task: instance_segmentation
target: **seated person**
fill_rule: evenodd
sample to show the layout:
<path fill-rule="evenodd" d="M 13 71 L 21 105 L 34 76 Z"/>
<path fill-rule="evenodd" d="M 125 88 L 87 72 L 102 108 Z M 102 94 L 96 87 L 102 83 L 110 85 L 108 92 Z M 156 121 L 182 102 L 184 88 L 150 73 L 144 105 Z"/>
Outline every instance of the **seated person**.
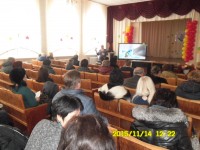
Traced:
<path fill-rule="evenodd" d="M 131 66 L 131 61 L 130 60 L 126 60 L 124 66 L 120 68 L 122 72 L 123 71 L 129 71 L 132 78 L 133 74 L 133 68 Z"/>
<path fill-rule="evenodd" d="M 133 137 L 137 131 L 140 133 L 145 131 L 147 136 L 136 137 L 143 141 L 152 144 L 166 148 L 172 150 L 193 150 L 190 139 L 188 135 L 187 128 L 188 123 L 187 118 L 181 110 L 177 108 L 178 104 L 176 98 L 176 96 L 174 92 L 169 90 L 170 89 L 158 89 L 155 95 L 154 99 L 154 103 L 150 107 L 138 106 L 134 107 L 132 111 L 132 114 L 135 119 L 131 126 L 131 130 L 133 133 Z"/>
<path fill-rule="evenodd" d="M 43 82 L 52 81 L 53 83 L 53 81 L 50 77 L 49 79 L 49 74 L 47 69 L 42 67 L 41 67 L 38 72 L 38 78 L 35 80 L 38 82 Z"/>
<path fill-rule="evenodd" d="M 141 76 L 137 84 L 136 92 L 132 99 L 132 103 L 143 105 L 148 105 L 150 104 L 152 100 L 156 90 L 155 91 L 155 86 L 153 82 L 150 77 L 146 76 Z"/>
<path fill-rule="evenodd" d="M 78 55 L 74 55 L 72 58 L 73 62 L 73 65 L 78 66 L 79 66 Z"/>
<path fill-rule="evenodd" d="M 155 85 L 162 83 L 167 83 L 167 80 L 164 78 L 160 77 L 161 71 L 160 67 L 155 65 L 155 67 L 154 65 L 151 69 L 151 75 L 150 76 L 153 81 Z"/>
<path fill-rule="evenodd" d="M 88 67 L 88 60 L 87 59 L 83 59 L 81 62 L 81 64 L 79 68 L 77 69 L 78 71 L 89 72 L 91 73 L 95 71 L 90 70 Z"/>
<path fill-rule="evenodd" d="M 38 61 L 42 61 L 47 60 L 47 57 L 45 53 L 41 53 L 43 54 L 39 54 L 37 59 Z"/>
<path fill-rule="evenodd" d="M 81 116 L 72 118 L 70 122 L 68 123 L 66 128 L 63 131 L 60 140 L 59 145 L 57 150 L 116 150 L 116 146 L 112 136 L 109 132 L 107 126 L 100 117 L 96 117 L 92 115 L 84 115 L 86 116 Z"/>
<path fill-rule="evenodd" d="M 38 103 L 35 98 L 35 93 L 28 88 L 23 80 L 25 76 L 25 74 L 26 74 L 24 69 L 22 68 L 16 68 L 11 71 L 10 76 L 9 74 L 10 79 L 14 84 L 12 88 L 12 91 L 17 94 L 21 94 L 23 96 L 24 104 L 26 108 L 33 107 L 37 106 L 38 104 Z"/>
<path fill-rule="evenodd" d="M 136 67 L 133 72 L 133 77 L 125 79 L 123 85 L 130 88 L 134 88 L 135 89 L 137 85 L 138 81 L 141 76 L 144 76 L 145 72 L 144 74 L 144 69 L 140 67 Z"/>
<path fill-rule="evenodd" d="M 15 61 L 13 64 L 13 68 L 23 68 L 23 66 L 21 65 L 23 65 L 22 61 Z"/>
<path fill-rule="evenodd" d="M 55 74 L 55 72 L 53 68 L 51 66 L 51 61 L 48 59 L 47 59 L 43 61 L 43 63 L 42 67 L 47 69 L 49 74 Z"/>
<path fill-rule="evenodd" d="M 52 114 L 52 121 L 45 119 L 41 120 L 34 128 L 30 136 L 27 144 L 25 148 L 25 150 L 56 150 L 58 146 L 60 138 L 62 127 L 65 127 L 71 118 L 80 114 L 80 110 L 84 109 L 83 108 L 82 104 L 79 99 L 69 95 L 65 95 L 65 96 L 59 98 L 53 103 L 51 108 Z"/>
<path fill-rule="evenodd" d="M 189 72 L 187 76 L 188 77 L 188 81 L 184 82 L 176 88 L 175 92 L 177 96 L 178 96 L 189 99 L 196 100 L 200 100 L 200 71 L 198 70 L 194 70 L 190 72 Z"/>
<path fill-rule="evenodd" d="M 70 58 L 67 64 L 66 69 L 67 70 L 72 70 L 76 68 L 73 66 L 74 64 L 73 60 L 74 61 L 71 57 L 71 60 Z"/>
<path fill-rule="evenodd" d="M 54 58 L 53 53 L 51 52 L 49 52 L 49 54 L 47 58 L 50 60 L 53 60 Z"/>
<path fill-rule="evenodd" d="M 177 78 L 177 76 L 173 71 L 174 66 L 173 65 L 165 64 L 162 66 L 162 70 L 161 77 L 168 78 Z"/>
<path fill-rule="evenodd" d="M 11 57 L 10 57 L 6 60 L 5 61 L 2 65 L 2 69 L 1 67 L 0 71 L 5 73 L 7 74 L 11 74 L 10 73 L 13 68 L 13 63 L 15 62 L 15 58 Z"/>
<path fill-rule="evenodd" d="M 110 72 L 109 83 L 105 84 L 101 87 L 98 89 L 99 95 L 103 100 L 107 100 L 108 101 L 116 99 L 124 99 L 130 101 L 131 97 L 130 92 L 126 89 L 125 88 L 123 85 L 123 74 L 120 69 L 116 69 L 118 68 L 114 69 L 113 69 L 111 73 Z"/>
<path fill-rule="evenodd" d="M 110 61 L 108 60 L 103 60 L 102 64 L 98 69 L 99 73 L 104 74 L 110 74 L 113 69 L 110 65 Z"/>
<path fill-rule="evenodd" d="M 113 56 L 110 60 L 110 66 L 114 68 L 119 68 L 118 64 L 117 63 L 117 56 Z"/>
<path fill-rule="evenodd" d="M 81 88 L 81 85 L 80 72 L 79 72 L 76 70 L 69 70 L 64 76 L 64 86 L 54 97 L 52 101 L 52 102 L 56 101 L 56 99 L 62 96 L 67 95 L 71 95 L 75 97 L 79 98 L 82 103 L 84 108 L 81 112 L 82 115 L 87 114 L 91 114 L 99 116 L 101 116 L 107 124 L 107 119 L 102 116 L 101 115 L 99 111 L 97 110 L 93 99 L 85 95 Z"/>

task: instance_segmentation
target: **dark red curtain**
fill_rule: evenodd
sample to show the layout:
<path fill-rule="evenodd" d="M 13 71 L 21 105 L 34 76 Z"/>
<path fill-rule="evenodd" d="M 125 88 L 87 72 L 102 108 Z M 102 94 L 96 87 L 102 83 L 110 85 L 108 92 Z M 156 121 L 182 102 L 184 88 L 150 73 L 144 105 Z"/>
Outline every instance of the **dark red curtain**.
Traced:
<path fill-rule="evenodd" d="M 131 20 L 134 20 L 141 16 L 142 16 L 146 18 L 152 18 L 157 15 L 163 18 L 170 16 L 173 13 L 180 15 L 185 15 L 191 11 L 193 9 L 200 13 L 200 0 L 153 0 L 155 1 L 150 1 L 137 3 L 122 5 L 116 6 L 112 6 L 108 7 L 107 14 L 107 42 L 109 42 L 112 47 L 113 39 L 113 19 L 115 19 L 119 21 L 124 20 L 122 19 L 127 18 Z"/>

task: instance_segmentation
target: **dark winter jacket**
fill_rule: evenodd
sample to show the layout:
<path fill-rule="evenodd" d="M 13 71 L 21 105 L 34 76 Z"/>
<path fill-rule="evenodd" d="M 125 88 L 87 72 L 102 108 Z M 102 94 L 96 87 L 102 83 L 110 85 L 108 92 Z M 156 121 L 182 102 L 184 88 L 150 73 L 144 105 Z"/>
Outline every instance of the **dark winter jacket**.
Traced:
<path fill-rule="evenodd" d="M 137 106 L 133 108 L 132 114 L 133 116 L 136 120 L 132 123 L 131 127 L 132 135 L 140 139 L 141 140 L 154 145 L 161 146 L 167 148 L 171 150 L 192 150 L 191 142 L 187 132 L 187 119 L 183 112 L 180 109 L 176 108 L 167 108 L 160 106 L 154 106 L 156 105 L 149 107 Z"/>
<path fill-rule="evenodd" d="M 115 86 L 108 83 L 109 84 L 106 84 L 99 88 L 98 91 L 101 98 L 101 99 L 109 101 L 111 100 L 118 99 L 124 99 L 130 101 L 131 99 L 131 95 L 129 91 L 122 86 L 121 85 Z"/>
<path fill-rule="evenodd" d="M 175 92 L 177 96 L 178 96 L 189 99 L 196 100 L 200 100 L 200 83 L 195 82 L 195 81 L 190 80 L 188 81 L 187 81 L 181 84 L 181 85 L 177 87 Z"/>

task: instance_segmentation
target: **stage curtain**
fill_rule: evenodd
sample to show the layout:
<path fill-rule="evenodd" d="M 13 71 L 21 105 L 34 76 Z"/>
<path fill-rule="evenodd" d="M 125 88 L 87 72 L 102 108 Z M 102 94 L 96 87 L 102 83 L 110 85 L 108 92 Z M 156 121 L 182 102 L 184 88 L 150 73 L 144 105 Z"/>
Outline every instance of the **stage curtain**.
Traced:
<path fill-rule="evenodd" d="M 122 19 L 127 18 L 131 20 L 134 20 L 142 16 L 146 18 L 152 18 L 156 16 L 156 15 L 163 18 L 167 17 L 174 13 L 180 15 L 185 15 L 189 13 L 192 9 L 197 10 L 195 11 L 200 12 L 200 1 L 198 0 L 156 0 L 154 1 L 141 2 L 139 3 L 129 4 L 116 6 L 112 6 L 108 7 L 107 22 L 107 42 L 111 43 L 112 45 L 113 41 L 113 19 L 115 19 L 119 21 L 124 20 Z"/>
<path fill-rule="evenodd" d="M 142 42 L 146 43 L 148 46 L 148 53 L 147 53 L 149 57 L 155 57 L 174 58 L 181 58 L 182 47 L 183 43 L 179 38 L 184 37 L 184 34 L 186 23 L 188 19 L 184 19 L 182 20 L 160 21 L 148 22 L 143 22 L 142 25 Z"/>

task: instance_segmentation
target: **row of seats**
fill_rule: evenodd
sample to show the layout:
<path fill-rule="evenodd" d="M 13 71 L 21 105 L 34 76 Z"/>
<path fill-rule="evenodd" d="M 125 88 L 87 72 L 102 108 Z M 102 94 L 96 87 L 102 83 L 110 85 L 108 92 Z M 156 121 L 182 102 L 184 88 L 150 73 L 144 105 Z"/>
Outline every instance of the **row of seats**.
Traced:
<path fill-rule="evenodd" d="M 0 103 L 4 105 L 4 109 L 7 111 L 9 116 L 13 122 L 15 126 L 20 127 L 18 128 L 25 127 L 26 130 L 28 134 L 30 134 L 35 125 L 41 120 L 45 118 L 48 118 L 49 116 L 47 113 L 47 108 L 48 104 L 42 104 L 36 107 L 29 108 L 25 108 L 23 98 L 21 94 L 16 94 L 9 90 L 2 88 L 0 88 Z"/>

